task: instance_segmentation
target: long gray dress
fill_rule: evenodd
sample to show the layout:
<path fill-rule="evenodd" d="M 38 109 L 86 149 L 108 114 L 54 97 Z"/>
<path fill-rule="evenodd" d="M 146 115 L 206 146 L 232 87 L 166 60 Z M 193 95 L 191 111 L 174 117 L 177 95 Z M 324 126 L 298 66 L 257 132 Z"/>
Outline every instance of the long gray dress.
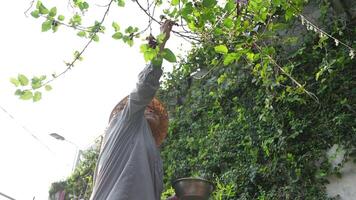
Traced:
<path fill-rule="evenodd" d="M 112 118 L 108 127 L 104 139 L 103 147 L 99 156 L 95 176 L 93 192 L 90 199 L 93 200 L 160 200 L 161 193 L 163 189 L 163 172 L 159 149 L 157 148 L 148 123 L 144 116 L 144 112 L 146 107 L 154 97 L 155 93 L 159 87 L 159 79 L 163 73 L 160 67 L 154 67 L 150 63 L 139 75 L 139 80 L 135 90 L 129 96 L 128 103 L 122 111 Z"/>

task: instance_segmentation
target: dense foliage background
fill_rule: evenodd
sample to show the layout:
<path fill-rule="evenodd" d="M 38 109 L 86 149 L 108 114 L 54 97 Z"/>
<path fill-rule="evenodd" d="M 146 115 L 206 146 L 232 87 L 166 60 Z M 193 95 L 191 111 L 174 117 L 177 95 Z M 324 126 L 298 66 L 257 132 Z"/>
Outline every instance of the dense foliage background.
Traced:
<path fill-rule="evenodd" d="M 192 1 L 185 0 L 181 1 L 173 0 L 169 9 L 163 10 L 168 17 L 185 21 L 193 38 L 193 49 L 177 63 L 173 71 L 165 75 L 163 86 L 158 95 L 166 104 L 170 114 L 169 136 L 162 148 L 162 156 L 164 163 L 166 189 L 165 196 L 173 192 L 170 186 L 171 181 L 178 177 L 199 176 L 215 181 L 217 188 L 212 199 L 327 199 L 325 188 L 328 176 L 334 174 L 341 176 L 338 169 L 355 154 L 356 135 L 355 114 L 356 79 L 354 54 L 356 34 L 355 16 L 350 9 L 356 7 L 355 3 L 347 1 L 312 1 L 292 0 L 288 1 L 274 0 L 244 0 L 218 2 L 214 0 Z M 336 167 L 332 167 L 330 157 L 326 156 L 326 151 L 336 144 L 346 152 L 342 163 Z M 66 182 L 72 184 L 69 190 L 73 191 L 80 179 L 74 174 Z M 150 49 L 142 48 L 146 58 L 152 57 Z"/>
<path fill-rule="evenodd" d="M 247 36 L 238 31 L 234 32 L 226 31 L 226 25 L 221 27 L 222 31 L 211 35 L 210 39 L 196 46 L 187 58 L 175 68 L 173 72 L 168 74 L 163 88 L 160 92 L 161 97 L 168 103 L 171 116 L 169 138 L 164 145 L 162 155 L 165 165 L 165 179 L 168 187 L 170 179 L 187 176 L 200 176 L 223 183 L 219 189 L 223 191 L 220 196 L 213 199 L 327 199 L 325 192 L 326 176 L 337 173 L 339 169 L 333 169 L 325 152 L 335 144 L 343 146 L 347 151 L 344 161 L 348 159 L 356 145 L 355 122 L 355 111 L 356 79 L 355 62 L 349 55 L 348 51 L 336 45 L 333 41 L 312 32 L 282 32 L 287 29 L 292 30 L 302 24 L 296 20 L 287 21 L 277 17 L 273 21 Z M 316 4 L 321 6 L 320 23 L 326 31 L 355 46 L 356 28 L 337 17 L 327 2 L 321 1 Z M 223 62 L 219 62 L 223 56 L 216 54 L 216 47 L 212 43 L 225 43 L 228 50 L 236 59 L 230 62 L 225 61 L 230 54 L 225 54 Z M 301 88 L 281 70 L 282 68 L 303 84 Z M 199 69 L 203 71 L 204 77 L 191 74 Z M 278 6 L 274 12 L 283 16 L 284 11 Z M 240 24 L 234 19 L 235 30 L 239 30 Z M 319 10 L 318 5 L 309 7 Z M 261 32 L 268 36 L 261 38 Z M 305 90 L 314 94 L 309 96 Z"/>
<path fill-rule="evenodd" d="M 49 193 L 50 199 L 56 200 L 55 196 L 57 192 L 65 191 L 65 199 L 89 199 L 92 191 L 93 185 L 93 176 L 95 169 L 99 153 L 99 147 L 97 144 L 96 146 L 85 151 L 81 155 L 80 161 L 70 176 L 66 179 L 58 182 L 52 183 Z"/>

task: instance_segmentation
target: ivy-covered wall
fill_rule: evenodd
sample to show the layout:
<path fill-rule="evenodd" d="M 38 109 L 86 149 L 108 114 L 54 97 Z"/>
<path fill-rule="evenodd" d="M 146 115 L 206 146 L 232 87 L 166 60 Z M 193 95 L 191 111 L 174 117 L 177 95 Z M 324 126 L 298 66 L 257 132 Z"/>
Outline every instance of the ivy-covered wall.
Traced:
<path fill-rule="evenodd" d="M 212 37 L 212 41 L 206 41 L 192 50 L 187 59 L 166 75 L 165 87 L 160 91 L 160 95 L 169 107 L 171 117 L 169 136 L 162 149 L 162 156 L 164 161 L 166 186 L 169 187 L 170 181 L 176 178 L 190 176 L 200 176 L 217 182 L 218 190 L 212 199 L 327 199 L 326 186 L 329 181 L 328 176 L 335 175 L 342 176 L 340 169 L 344 162 L 348 161 L 355 152 L 356 136 L 355 110 L 356 63 L 347 48 L 342 47 L 333 39 L 322 34 L 327 33 L 355 48 L 356 29 L 350 18 L 340 17 L 331 1 L 312 1 L 303 8 L 301 13 L 305 18 L 286 21 L 283 9 L 275 11 L 281 18 L 274 19 L 271 27 L 260 24 L 256 32 L 245 37 L 239 33 L 217 33 Z M 332 167 L 326 152 L 335 144 L 342 145 L 345 150 L 345 155 L 340 165 Z M 225 64 L 228 55 L 224 54 L 224 63 L 219 61 L 221 57 L 215 53 L 220 52 L 213 43 L 222 43 L 239 58 Z M 261 32 L 267 37 L 256 42 L 247 42 L 252 37 L 259 37 Z M 236 47 L 240 40 L 245 39 L 244 46 Z M 313 27 L 310 22 L 314 23 L 317 28 Z"/>
<path fill-rule="evenodd" d="M 49 192 L 49 200 L 58 200 L 58 192 L 65 191 L 65 200 L 77 200 L 81 199 L 88 200 L 91 194 L 93 186 L 93 176 L 95 169 L 100 147 L 98 146 L 99 142 L 97 144 L 87 150 L 83 151 L 80 161 L 73 172 L 69 177 L 64 180 L 52 183 Z"/>

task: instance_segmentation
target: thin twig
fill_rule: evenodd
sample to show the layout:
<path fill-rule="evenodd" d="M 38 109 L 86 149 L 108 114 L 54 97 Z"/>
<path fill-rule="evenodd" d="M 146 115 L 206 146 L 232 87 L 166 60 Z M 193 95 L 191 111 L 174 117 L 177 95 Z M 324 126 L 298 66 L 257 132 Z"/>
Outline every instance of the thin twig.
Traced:
<path fill-rule="evenodd" d="M 93 40 L 93 39 L 96 35 L 96 33 L 98 33 L 100 29 L 100 27 L 103 23 L 110 9 L 111 5 L 114 0 L 110 0 L 110 3 L 109 3 L 107 8 L 102 19 L 99 24 L 99 28 L 96 29 L 93 33 L 93 34 L 90 39 L 84 47 L 79 54 L 77 54 L 73 61 L 71 63 L 67 64 L 68 67 L 58 75 L 57 75 L 40 86 L 42 87 L 48 84 L 64 74 L 72 68 L 77 60 L 78 60 L 85 51 L 90 44 Z"/>
<path fill-rule="evenodd" d="M 296 80 L 287 72 L 269 55 L 267 54 L 265 54 L 269 59 L 272 63 L 273 64 L 282 72 L 299 87 L 309 96 L 313 99 L 319 104 L 320 104 L 320 102 L 318 98 L 314 93 L 310 92 L 307 90 Z M 262 49 L 261 48 L 257 43 L 253 42 L 253 43 L 260 53 L 262 53 Z"/>
<path fill-rule="evenodd" d="M 212 67 L 211 68 L 209 71 L 200 77 L 194 77 L 193 75 L 193 78 L 199 80 L 203 79 L 210 73 L 218 66 L 220 65 L 223 59 L 222 58 L 224 57 L 221 57 L 217 63 Z"/>
<path fill-rule="evenodd" d="M 182 27 L 184 31 L 188 32 L 190 32 L 186 30 L 183 24 L 182 14 L 181 16 L 180 14 L 180 18 L 181 26 Z M 181 0 L 179 0 L 179 5 L 178 3 L 179 7 L 179 12 L 181 12 Z"/>
<path fill-rule="evenodd" d="M 72 68 L 77 60 L 78 60 L 87 48 L 91 42 L 92 42 L 95 35 L 94 33 L 93 35 L 87 43 L 82 50 L 75 58 L 72 62 L 67 64 L 68 67 L 63 71 L 59 74 L 54 77 L 43 84 L 42 85 L 41 87 L 48 84 L 64 74 Z"/>
<path fill-rule="evenodd" d="M 95 3 L 96 6 L 101 7 L 108 7 L 110 5 L 108 4 L 104 5 L 96 4 Z"/>
<path fill-rule="evenodd" d="M 154 21 L 160 25 L 163 23 L 154 18 L 154 16 L 151 16 L 145 8 L 143 8 L 143 6 L 137 1 L 139 0 L 135 0 L 135 1 L 142 11 L 144 11 L 144 13 Z M 193 40 L 199 42 L 200 42 L 202 41 L 198 39 L 191 36 L 186 35 L 176 31 L 172 30 L 173 33 L 180 36 L 181 37 L 187 39 Z M 191 42 L 190 40 L 189 42 Z"/>
<path fill-rule="evenodd" d="M 30 2 L 30 6 L 26 9 L 24 13 L 27 18 L 28 16 L 27 14 L 28 12 L 33 6 L 35 0 L 33 0 Z"/>
<path fill-rule="evenodd" d="M 146 15 L 152 19 L 154 21 L 160 25 L 163 23 L 160 22 L 148 13 L 146 9 L 144 9 L 140 3 L 137 1 L 139 0 L 135 0 L 135 1 L 142 11 L 144 11 Z"/>
<path fill-rule="evenodd" d="M 152 15 L 153 17 L 155 14 L 157 3 L 157 1 L 156 1 L 153 8 Z M 152 19 L 151 22 L 149 26 L 150 28 L 150 35 L 152 33 L 152 29 L 151 24 L 152 26 Z"/>
<path fill-rule="evenodd" d="M 316 29 L 323 34 L 329 37 L 330 38 L 331 38 L 336 42 L 341 44 L 348 48 L 349 50 L 355 52 L 355 49 L 354 49 L 350 46 L 336 38 L 331 35 L 310 21 L 311 20 L 306 17 L 306 16 L 302 14 L 298 14 L 301 18 L 302 20 L 306 20 L 309 25 L 310 25 L 315 29 Z M 299 9 L 289 1 L 287 1 L 290 5 L 296 12 L 301 13 L 301 10 Z"/>
<path fill-rule="evenodd" d="M 198 38 L 193 36 L 183 34 L 183 33 L 176 31 L 172 31 L 173 33 L 182 37 L 185 38 L 196 41 L 197 42 L 201 42 L 203 41 Z"/>
<path fill-rule="evenodd" d="M 149 22 L 146 28 L 139 32 L 140 33 L 135 34 L 135 36 L 142 34 L 148 30 L 149 28 L 150 30 L 150 36 L 152 33 L 152 26 L 151 28 L 152 24 L 152 20 L 149 16 Z M 157 2 L 156 2 L 153 9 L 152 16 L 154 16 L 155 11 L 157 4 Z M 149 6 L 147 7 L 150 8 L 152 4 Z"/>
<path fill-rule="evenodd" d="M 92 32 L 89 27 L 79 26 L 75 26 L 68 24 L 65 23 L 58 20 L 57 20 L 50 18 L 49 18 L 45 16 L 42 15 L 40 16 L 48 20 L 51 20 L 60 25 L 66 26 L 67 27 L 72 28 L 76 30 L 79 30 L 88 32 Z"/>
<path fill-rule="evenodd" d="M 215 28 L 221 23 L 223 19 L 225 19 L 226 16 L 230 16 L 235 10 L 233 10 L 229 12 L 225 12 L 223 15 L 223 16 L 220 17 L 216 23 L 212 26 L 210 31 L 206 34 L 204 35 L 212 35 L 210 34 L 214 31 L 214 27 Z M 207 39 L 209 38 L 204 38 Z"/>
<path fill-rule="evenodd" d="M 75 9 L 71 2 L 73 0 L 68 0 L 67 8 L 71 7 L 70 8 L 72 9 L 72 13 L 76 12 L 75 11 Z"/>
<path fill-rule="evenodd" d="M 313 23 L 305 16 L 301 14 L 299 14 L 300 17 L 307 21 L 308 24 L 309 22 L 309 26 L 310 25 L 315 29 L 316 29 L 320 32 L 328 37 L 333 39 L 336 43 L 336 41 L 341 44 L 348 48 L 349 50 L 356 51 L 353 48 L 345 43 L 334 37 L 322 29 L 317 26 Z"/>
<path fill-rule="evenodd" d="M 54 20 L 55 22 L 59 24 L 67 27 L 72 28 L 76 30 L 79 30 L 88 32 L 92 32 L 88 27 L 78 26 L 73 26 L 62 22 L 57 20 Z"/>
<path fill-rule="evenodd" d="M 150 4 L 149 0 L 146 0 L 147 4 L 147 7 L 146 11 L 147 11 L 149 15 L 154 17 L 154 15 L 151 15 L 150 8 Z M 148 26 L 150 30 L 150 35 L 152 32 L 152 27 L 151 29 L 152 20 L 149 16 L 148 20 L 150 20 L 148 22 L 149 26 Z"/>

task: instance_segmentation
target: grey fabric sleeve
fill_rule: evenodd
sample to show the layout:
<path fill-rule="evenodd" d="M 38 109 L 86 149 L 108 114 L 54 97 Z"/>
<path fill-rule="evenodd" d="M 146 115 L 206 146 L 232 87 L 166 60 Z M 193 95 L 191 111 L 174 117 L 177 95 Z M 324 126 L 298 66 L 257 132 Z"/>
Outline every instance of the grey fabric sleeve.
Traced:
<path fill-rule="evenodd" d="M 134 90 L 130 94 L 128 99 L 128 103 L 123 112 L 123 118 L 130 120 L 136 118 L 137 115 L 142 116 L 147 105 L 150 103 L 159 87 L 159 80 L 163 72 L 160 66 L 155 66 L 152 64 L 148 64 L 140 73 L 138 77 L 138 81 Z"/>

